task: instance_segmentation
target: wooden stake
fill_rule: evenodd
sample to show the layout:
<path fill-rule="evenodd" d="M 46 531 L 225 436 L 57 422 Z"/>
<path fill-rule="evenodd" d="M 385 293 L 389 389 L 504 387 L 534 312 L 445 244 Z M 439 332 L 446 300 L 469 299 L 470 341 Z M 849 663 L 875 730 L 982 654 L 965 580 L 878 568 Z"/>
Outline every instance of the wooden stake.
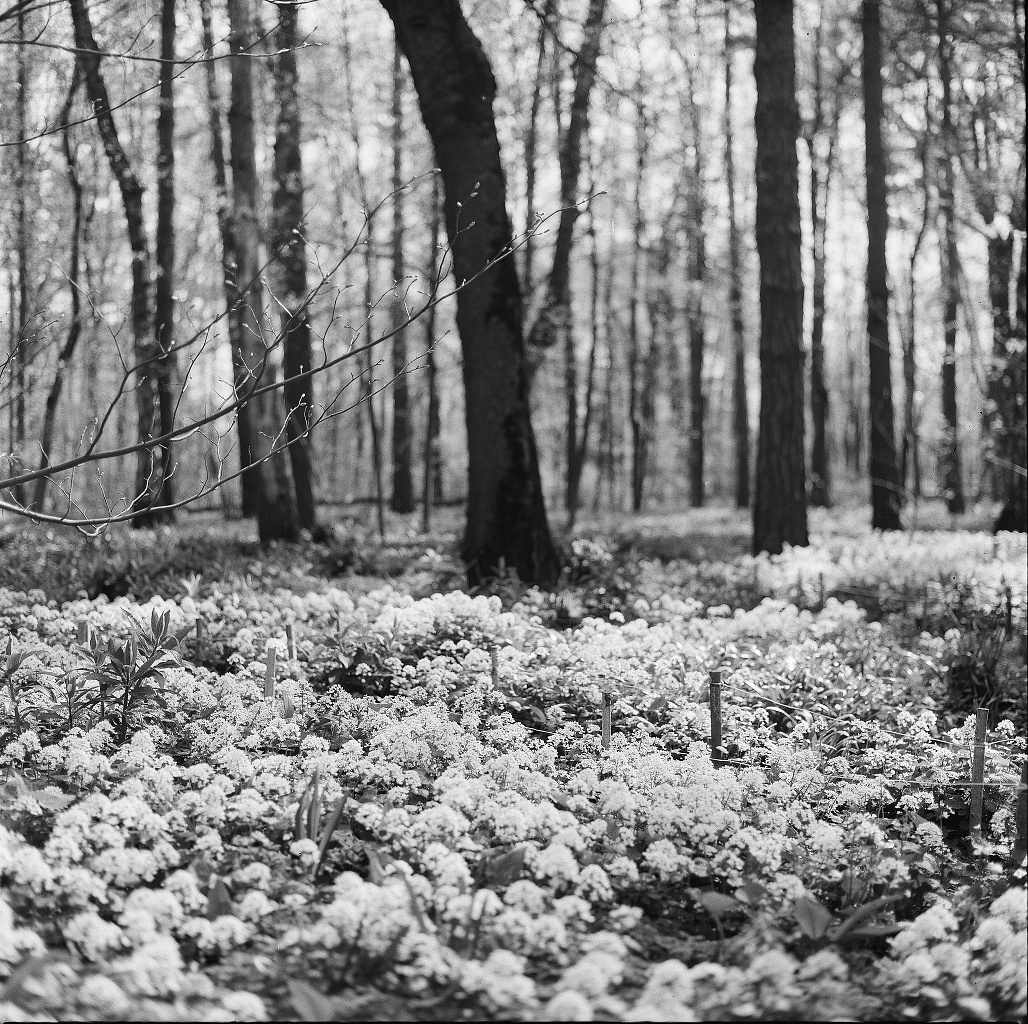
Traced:
<path fill-rule="evenodd" d="M 971 773 L 970 830 L 972 837 L 981 832 L 983 803 L 985 744 L 989 715 L 988 709 L 978 707 L 976 711 L 975 734 Z"/>
<path fill-rule="evenodd" d="M 285 628 L 287 645 L 287 656 L 289 660 L 296 660 L 296 647 L 294 633 L 294 628 L 292 624 L 287 624 Z"/>
<path fill-rule="evenodd" d="M 499 673 L 498 650 L 495 646 L 490 648 L 491 670 L 491 681 L 494 688 L 499 688 Z"/>
<path fill-rule="evenodd" d="M 721 669 L 714 669 L 710 671 L 709 695 L 710 717 L 711 753 L 712 761 L 718 767 L 722 761 L 721 753 L 722 749 L 722 693 L 721 689 L 722 673 Z"/>
<path fill-rule="evenodd" d="M 612 717 L 612 699 L 610 693 L 602 693 L 602 728 L 601 741 L 603 749 L 609 749 L 611 741 Z"/>
<path fill-rule="evenodd" d="M 266 648 L 266 669 L 264 685 L 264 697 L 268 699 L 273 698 L 275 694 L 277 659 L 277 655 L 276 648 L 269 642 Z"/>
<path fill-rule="evenodd" d="M 1016 838 L 1011 854 L 1011 862 L 1013 869 L 1021 866 L 1028 856 L 1028 759 L 1022 766 L 1020 781 L 1020 787 L 1017 793 L 1015 809 Z"/>
<path fill-rule="evenodd" d="M 198 640 L 202 640 L 204 636 L 204 623 L 202 617 L 198 617 L 194 624 L 196 636 Z"/>
<path fill-rule="evenodd" d="M 1013 635 L 1012 612 L 1012 594 L 1010 584 L 1004 585 L 1004 600 L 1005 604 L 1004 613 L 1004 624 L 1005 634 L 1008 638 Z"/>
<path fill-rule="evenodd" d="M 826 597 L 824 574 L 820 572 L 819 577 L 819 610 L 823 611 L 825 607 Z"/>

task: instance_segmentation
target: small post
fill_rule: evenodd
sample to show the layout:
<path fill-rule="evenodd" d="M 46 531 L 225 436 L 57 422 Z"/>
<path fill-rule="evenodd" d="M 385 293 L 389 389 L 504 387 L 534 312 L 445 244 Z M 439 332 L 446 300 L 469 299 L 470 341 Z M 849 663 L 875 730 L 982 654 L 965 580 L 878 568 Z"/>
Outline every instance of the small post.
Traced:
<path fill-rule="evenodd" d="M 819 574 L 819 610 L 823 611 L 825 607 L 826 597 L 824 574 L 823 572 Z"/>
<path fill-rule="evenodd" d="M 928 587 L 927 582 L 923 585 L 922 606 L 922 630 L 926 629 L 928 621 L 929 606 L 928 603 Z"/>
<path fill-rule="evenodd" d="M 287 656 L 289 660 L 296 660 L 296 648 L 293 624 L 289 623 L 285 627 L 287 646 Z"/>
<path fill-rule="evenodd" d="M 264 686 L 264 697 L 270 699 L 274 697 L 275 693 L 277 660 L 277 655 L 276 648 L 269 642 L 266 648 L 266 668 Z"/>
<path fill-rule="evenodd" d="M 498 649 L 494 646 L 490 647 L 491 671 L 491 681 L 494 689 L 499 687 L 499 672 Z"/>
<path fill-rule="evenodd" d="M 908 586 L 907 579 L 904 578 L 902 593 L 902 614 L 905 620 L 907 614 L 908 602 Z"/>
<path fill-rule="evenodd" d="M 711 748 L 712 763 L 718 767 L 722 761 L 721 753 L 722 749 L 722 693 L 721 689 L 722 673 L 721 669 L 714 669 L 710 671 L 709 693 Z"/>
<path fill-rule="evenodd" d="M 612 699 L 610 693 L 604 692 L 602 695 L 602 726 L 601 741 L 603 749 L 609 749 L 611 741 L 612 715 Z"/>
<path fill-rule="evenodd" d="M 89 645 L 90 635 L 90 628 L 88 622 L 85 620 L 80 620 L 77 625 L 77 641 L 80 645 L 87 646 Z"/>
<path fill-rule="evenodd" d="M 204 623 L 202 617 L 198 616 L 194 624 L 196 636 L 198 640 L 203 640 L 204 636 Z"/>
<path fill-rule="evenodd" d="M 1005 634 L 1009 639 L 1013 634 L 1012 609 L 1012 592 L 1009 584 L 1004 584 L 1004 624 Z"/>
<path fill-rule="evenodd" d="M 970 826 L 970 831 L 972 838 L 980 833 L 982 819 L 984 778 L 985 744 L 989 715 L 988 709 L 979 707 L 976 711 L 975 734 L 971 771 Z"/>
<path fill-rule="evenodd" d="M 755 593 L 759 594 L 759 562 L 754 561 L 753 586 Z"/>

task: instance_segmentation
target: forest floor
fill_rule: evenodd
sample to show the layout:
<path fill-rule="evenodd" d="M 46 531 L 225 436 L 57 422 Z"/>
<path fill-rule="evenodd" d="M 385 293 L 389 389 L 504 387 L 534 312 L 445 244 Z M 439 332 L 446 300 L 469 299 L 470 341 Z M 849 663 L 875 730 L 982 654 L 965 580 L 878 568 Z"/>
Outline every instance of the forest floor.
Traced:
<path fill-rule="evenodd" d="M 98 540 L 0 521 L 0 1016 L 8 1020 L 365 1020 L 1026 1019 L 1028 918 L 1023 861 L 1028 577 L 1026 536 L 986 533 L 994 508 L 981 505 L 957 522 L 928 502 L 909 533 L 871 534 L 864 506 L 811 513 L 812 545 L 772 558 L 749 555 L 749 517 L 725 507 L 617 520 L 585 517 L 566 547 L 570 568 L 554 595 L 507 580 L 468 595 L 454 554 L 459 510 L 439 509 L 430 536 L 391 516 L 385 543 L 376 540 L 371 507 L 349 510 L 321 541 L 260 549 L 251 525 L 198 513 L 153 534 L 114 530 Z M 985 779 L 973 801 L 976 749 Z M 721 746 L 711 757 L 720 709 Z"/>

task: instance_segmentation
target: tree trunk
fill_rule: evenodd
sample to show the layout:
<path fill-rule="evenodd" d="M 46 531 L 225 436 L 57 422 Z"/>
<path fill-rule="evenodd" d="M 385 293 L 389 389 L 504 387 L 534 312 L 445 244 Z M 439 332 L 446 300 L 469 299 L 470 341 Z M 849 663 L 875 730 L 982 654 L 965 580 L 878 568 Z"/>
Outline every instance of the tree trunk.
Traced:
<path fill-rule="evenodd" d="M 15 191 L 17 199 L 18 277 L 18 325 L 17 344 L 10 349 L 13 366 L 13 425 L 11 440 L 11 451 L 21 455 L 26 439 L 26 396 L 27 388 L 26 365 L 29 361 L 31 316 L 30 309 L 30 268 L 31 264 L 28 201 L 28 184 L 30 151 L 27 142 L 17 146 L 15 173 Z M 19 38 L 17 53 L 17 130 L 19 139 L 27 138 L 28 71 L 26 50 L 27 46 L 24 8 L 19 7 L 17 23 Z M 25 484 L 19 484 L 10 489 L 16 503 L 24 506 L 26 499 Z"/>
<path fill-rule="evenodd" d="M 51 463 L 52 444 L 57 410 L 70 364 L 81 333 L 81 254 L 83 207 L 83 188 L 79 177 L 76 150 L 72 143 L 68 126 L 75 96 L 82 81 L 81 67 L 76 60 L 71 83 L 57 123 L 61 129 L 60 138 L 67 168 L 69 184 L 72 192 L 73 212 L 68 278 L 71 307 L 71 316 L 67 338 L 58 355 L 54 379 L 47 397 L 40 441 L 40 469 L 46 469 Z M 41 476 L 36 479 L 32 507 L 38 511 L 44 511 L 48 477 Z"/>
<path fill-rule="evenodd" d="M 640 104 L 637 112 L 636 133 L 636 173 L 634 191 L 633 234 L 629 284 L 628 319 L 629 418 L 631 434 L 631 476 L 630 480 L 632 511 L 637 513 L 642 510 L 646 467 L 646 439 L 642 389 L 642 356 L 638 325 L 638 309 L 643 236 L 645 222 L 642 191 L 648 150 L 648 129 L 644 112 Z"/>
<path fill-rule="evenodd" d="M 754 67 L 757 90 L 755 122 L 757 142 L 756 178 L 757 192 L 756 234 L 760 266 L 761 343 L 761 399 L 753 541 L 753 552 L 781 553 L 784 544 L 804 545 L 808 544 L 805 481 L 802 318 L 803 294 L 797 151 L 799 120 L 795 89 L 795 65 L 792 0 L 760 0 L 756 5 L 756 53 Z"/>
<path fill-rule="evenodd" d="M 729 220 L 729 298 L 734 362 L 733 385 L 733 437 L 735 460 L 735 500 L 738 508 L 748 508 L 750 503 L 749 415 L 746 376 L 746 350 L 742 303 L 742 284 L 740 242 L 736 208 L 733 138 L 732 100 L 733 96 L 733 44 L 731 36 L 731 1 L 725 0 L 725 170 Z"/>
<path fill-rule="evenodd" d="M 260 184 L 256 169 L 252 71 L 254 61 L 244 54 L 256 44 L 255 15 L 252 0 L 229 0 L 232 89 L 232 105 L 230 113 L 233 196 L 233 234 L 235 245 L 237 284 L 240 294 L 241 332 L 236 389 L 251 411 L 251 463 L 247 473 L 251 473 L 256 492 L 258 531 L 261 542 L 297 539 L 299 533 L 295 494 L 288 454 L 283 448 L 288 423 L 280 390 L 253 395 L 254 389 L 273 384 L 276 376 L 270 347 L 265 343 L 263 288 L 261 279 L 259 206 Z"/>
<path fill-rule="evenodd" d="M 865 132 L 865 159 L 868 229 L 867 316 L 869 356 L 870 468 L 873 529 L 900 530 L 900 501 L 895 440 L 889 329 L 889 296 L 886 254 L 888 225 L 888 207 L 886 185 L 886 160 L 882 137 L 884 114 L 880 9 L 878 0 L 863 0 L 862 17 L 863 59 L 862 68 Z"/>
<path fill-rule="evenodd" d="M 457 0 L 383 0 L 411 69 L 425 125 L 431 137 L 445 187 L 445 216 L 456 280 L 465 285 L 458 294 L 457 324 L 462 342 L 469 469 L 467 521 L 462 551 L 471 584 L 514 568 L 524 582 L 550 584 L 557 580 L 561 566 L 550 535 L 543 498 L 534 436 L 529 416 L 528 385 L 522 323 L 522 298 L 514 261 L 508 254 L 512 239 L 493 111 L 495 82 L 483 49 L 466 22 Z"/>
<path fill-rule="evenodd" d="M 176 0 L 162 0 L 160 104 L 157 129 L 158 141 L 157 174 L 157 223 L 155 246 L 157 276 L 155 292 L 155 338 L 160 357 L 156 368 L 161 434 L 168 434 L 174 430 L 176 398 L 174 392 L 177 375 L 177 359 L 174 352 L 175 192 L 174 161 L 174 71 L 176 27 Z M 159 519 L 173 520 L 174 487 L 170 445 L 163 450 L 160 504 L 170 508 Z"/>
<path fill-rule="evenodd" d="M 567 130 L 562 133 L 559 151 L 561 191 L 561 206 L 545 302 L 531 329 L 528 340 L 533 362 L 541 358 L 541 353 L 563 340 L 574 358 L 573 339 L 567 338 L 571 331 L 570 261 L 575 225 L 580 212 L 578 190 L 581 171 L 583 143 L 587 142 L 590 96 L 595 79 L 607 0 L 589 0 L 583 31 L 583 40 L 574 62 L 574 90 Z M 569 434 L 574 434 L 577 425 L 569 422 Z M 568 451 L 574 450 L 573 436 L 568 443 Z"/>
<path fill-rule="evenodd" d="M 945 423 L 941 454 L 942 473 L 948 511 L 952 514 L 961 514 L 965 511 L 960 450 L 956 379 L 956 338 L 959 294 L 954 175 L 953 165 L 955 140 L 952 119 L 949 18 L 949 0 L 936 0 L 938 23 L 938 64 L 942 87 L 942 117 L 941 132 L 944 151 L 942 173 L 939 183 L 939 201 L 943 218 L 942 264 L 944 291 L 944 330 L 945 352 L 942 370 L 942 403 Z"/>
<path fill-rule="evenodd" d="M 427 356 L 427 409 L 423 466 L 423 482 L 422 503 L 423 509 L 422 530 L 427 534 L 431 527 L 431 514 L 432 506 L 442 500 L 442 472 L 439 399 L 437 387 L 437 367 L 435 355 L 436 333 L 435 323 L 436 309 L 434 302 L 439 282 L 438 254 L 440 226 L 440 198 L 438 177 L 434 175 L 431 200 L 429 261 L 427 277 L 429 285 L 429 296 L 431 304 L 425 313 L 425 341 Z"/>
<path fill-rule="evenodd" d="M 281 332 L 283 347 L 284 401 L 288 417 L 286 433 L 300 529 L 312 531 L 316 528 L 316 512 L 311 428 L 314 415 L 314 388 L 311 328 L 306 307 L 308 289 L 304 216 L 304 185 L 301 145 L 301 123 L 296 56 L 297 37 L 297 3 L 287 2 L 278 4 L 277 56 L 274 65 L 278 115 L 274 153 L 274 182 L 272 200 L 272 221 L 269 241 L 275 260 L 273 277 L 281 310 Z"/>
<path fill-rule="evenodd" d="M 131 319 L 136 367 L 136 395 L 137 435 L 140 443 L 152 437 L 160 429 L 158 371 L 159 353 L 155 343 L 151 283 L 151 258 L 143 211 L 142 190 L 120 141 L 100 67 L 101 59 L 94 37 L 85 0 L 69 0 L 75 39 L 86 87 L 111 171 L 120 189 L 132 255 L 132 284 Z M 156 445 L 140 451 L 137 462 L 132 506 L 135 511 L 132 521 L 133 526 L 148 526 L 163 518 L 156 506 L 162 492 L 162 470 L 167 458 L 162 445 Z"/>
<path fill-rule="evenodd" d="M 403 122 L 403 72 L 400 47 L 397 43 L 394 47 L 392 112 L 393 197 L 392 273 L 396 292 L 393 303 L 392 381 L 393 419 L 392 442 L 393 469 L 391 509 L 407 515 L 415 510 L 412 466 L 413 442 L 408 380 L 406 331 L 401 327 L 406 318 L 402 279 L 404 272 L 403 248 L 404 228 L 404 208 L 402 188 Z"/>
<path fill-rule="evenodd" d="M 217 216 L 222 247 L 222 280 L 225 296 L 230 347 L 236 379 L 242 374 L 236 358 L 242 350 L 241 312 L 237 287 L 237 271 L 232 216 L 232 202 L 229 194 L 228 171 L 224 148 L 221 104 L 217 82 L 216 65 L 211 59 L 204 63 L 211 139 L 211 152 L 217 201 Z M 236 428 L 239 445 L 240 468 L 250 465 L 251 411 L 245 404 L 236 412 Z M 244 516 L 255 516 L 257 504 L 252 475 L 244 472 L 241 477 L 241 511 Z M 210 0 L 200 0 L 201 21 L 204 52 L 211 58 L 214 54 Z"/>
<path fill-rule="evenodd" d="M 694 98 L 694 77 L 691 64 L 687 64 L 688 116 L 693 154 L 693 165 L 690 169 L 688 188 L 688 223 L 689 245 L 688 268 L 688 318 L 690 401 L 689 461 L 690 501 L 692 507 L 699 508 L 705 504 L 704 470 L 704 424 L 706 404 L 703 383 L 705 333 L 703 295 L 705 287 L 706 242 L 705 235 L 706 203 L 700 113 Z"/>
<path fill-rule="evenodd" d="M 546 43 L 555 0 L 546 0 L 539 29 L 538 40 L 538 56 L 527 130 L 525 139 L 524 156 L 526 171 L 526 213 L 524 255 L 524 293 L 530 302 L 534 285 L 533 269 L 535 246 L 534 226 L 536 221 L 535 196 L 537 167 L 538 123 L 542 97 L 542 87 L 545 75 L 546 53 Z"/>

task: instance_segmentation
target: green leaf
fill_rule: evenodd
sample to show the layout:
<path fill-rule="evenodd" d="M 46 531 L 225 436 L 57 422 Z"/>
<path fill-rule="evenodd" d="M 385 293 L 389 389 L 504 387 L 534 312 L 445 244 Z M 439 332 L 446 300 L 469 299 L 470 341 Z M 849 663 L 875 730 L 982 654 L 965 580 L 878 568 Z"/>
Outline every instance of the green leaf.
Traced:
<path fill-rule="evenodd" d="M 746 903 L 751 904 L 755 904 L 769 895 L 769 891 L 764 886 L 757 882 L 752 880 L 748 880 L 736 890 L 736 897 Z"/>
<path fill-rule="evenodd" d="M 330 814 L 320 841 L 318 857 L 312 873 L 312 880 L 316 878 L 322 867 L 328 851 L 334 832 L 338 827 L 349 798 L 345 792 L 337 800 Z"/>
<path fill-rule="evenodd" d="M 794 917 L 802 932 L 810 938 L 816 940 L 825 936 L 829 928 L 836 922 L 833 916 L 817 899 L 805 894 L 798 897 L 794 902 L 793 911 Z"/>
<path fill-rule="evenodd" d="M 333 998 L 320 992 L 307 982 L 291 979 L 287 983 L 291 1001 L 297 1013 L 299 1019 L 303 1021 L 329 1021 L 336 1019 L 336 1004 Z"/>
<path fill-rule="evenodd" d="M 230 893 L 224 881 L 216 875 L 212 875 L 208 893 L 207 918 L 212 921 L 222 916 L 233 914 L 233 908 Z"/>
<path fill-rule="evenodd" d="M 704 890 L 695 892 L 696 901 L 715 919 L 742 912 L 744 908 L 740 901 L 732 896 L 712 890 Z"/>
<path fill-rule="evenodd" d="M 668 702 L 666 698 L 662 696 L 658 696 L 651 704 L 647 713 L 651 715 L 658 711 L 662 710 L 668 706 Z"/>
<path fill-rule="evenodd" d="M 528 851 L 528 847 L 518 847 L 505 853 L 489 858 L 485 864 L 485 876 L 488 887 L 504 887 L 510 885 L 521 876 Z"/>

